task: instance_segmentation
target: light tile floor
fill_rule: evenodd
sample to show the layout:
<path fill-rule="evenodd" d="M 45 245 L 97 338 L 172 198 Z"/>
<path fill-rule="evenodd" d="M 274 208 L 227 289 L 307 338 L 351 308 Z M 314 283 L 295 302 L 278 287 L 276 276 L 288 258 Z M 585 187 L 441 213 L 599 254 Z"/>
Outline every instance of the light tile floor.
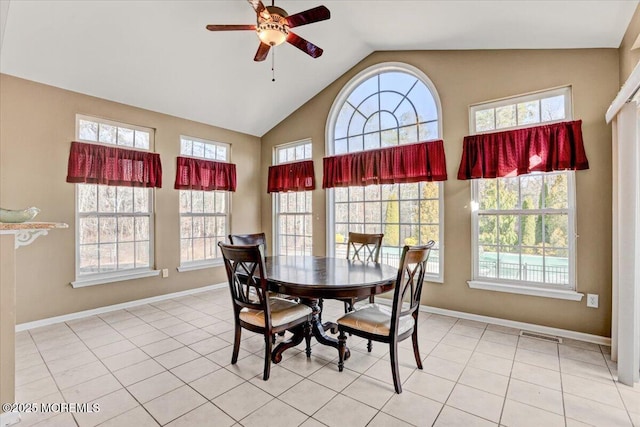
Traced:
<path fill-rule="evenodd" d="M 21 425 L 56 426 L 235 426 L 426 426 L 601 426 L 605 427 L 640 426 L 640 387 L 630 388 L 616 382 L 616 364 L 610 360 L 610 348 L 572 340 L 557 344 L 518 336 L 518 330 L 450 317 L 419 313 L 419 340 L 424 369 L 416 369 L 410 339 L 401 343 L 400 357 L 403 394 L 394 394 L 387 346 L 375 342 L 372 353 L 366 353 L 366 341 L 352 336 L 347 341 L 353 352 L 342 373 L 337 371 L 337 350 L 314 343 L 312 358 L 306 359 L 302 345 L 285 353 L 282 363 L 272 366 L 270 381 L 262 381 L 263 337 L 244 330 L 238 364 L 230 365 L 233 333 L 231 303 L 227 289 L 220 289 L 21 332 L 16 335 L 16 398 L 18 402 L 77 403 L 99 404 L 99 413 L 24 413 Z M 325 301 L 324 319 L 335 319 L 344 310 L 341 302 Z"/>

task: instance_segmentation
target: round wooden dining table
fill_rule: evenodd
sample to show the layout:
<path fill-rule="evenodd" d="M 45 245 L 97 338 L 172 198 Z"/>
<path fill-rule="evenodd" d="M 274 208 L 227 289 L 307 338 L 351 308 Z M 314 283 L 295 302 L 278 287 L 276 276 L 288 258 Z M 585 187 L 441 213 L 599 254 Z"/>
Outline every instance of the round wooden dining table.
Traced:
<path fill-rule="evenodd" d="M 322 323 L 320 300 L 325 299 L 333 299 L 362 298 L 386 292 L 394 288 L 398 269 L 384 264 L 329 257 L 301 256 L 278 256 L 265 258 L 265 273 L 271 291 L 298 297 L 300 302 L 310 306 L 313 311 L 311 328 L 300 328 L 294 331 L 292 337 L 278 344 L 272 354 L 272 362 L 279 363 L 282 359 L 282 352 L 313 336 L 322 344 L 338 348 L 338 341 L 326 334 L 326 330 L 337 331 L 337 325 L 333 323 Z M 346 350 L 345 359 L 351 353 Z M 309 348 L 306 356 L 310 356 Z"/>

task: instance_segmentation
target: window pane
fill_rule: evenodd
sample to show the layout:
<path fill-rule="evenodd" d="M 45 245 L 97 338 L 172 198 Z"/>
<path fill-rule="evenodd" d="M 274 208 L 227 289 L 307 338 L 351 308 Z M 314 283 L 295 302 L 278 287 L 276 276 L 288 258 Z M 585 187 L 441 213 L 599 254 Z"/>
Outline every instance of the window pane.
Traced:
<path fill-rule="evenodd" d="M 386 111 L 392 113 L 392 114 L 387 114 L 388 117 L 393 117 L 393 112 L 395 111 L 403 100 L 404 99 L 402 95 L 398 93 L 389 91 L 387 92 L 380 92 L 380 111 Z M 394 123 L 391 127 L 397 127 L 396 119 L 394 118 Z"/>
<path fill-rule="evenodd" d="M 149 217 L 135 217 L 135 241 L 149 240 L 150 233 L 149 226 Z"/>
<path fill-rule="evenodd" d="M 475 122 L 476 132 L 490 131 L 495 129 L 495 111 L 492 107 L 491 109 L 476 111 L 475 116 Z"/>
<path fill-rule="evenodd" d="M 493 215 L 479 215 L 478 236 L 478 240 L 481 245 L 497 245 L 497 217 Z"/>
<path fill-rule="evenodd" d="M 204 204 L 204 196 L 203 191 L 192 191 L 192 201 L 191 212 L 194 213 L 201 213 L 203 212 Z"/>
<path fill-rule="evenodd" d="M 97 212 L 97 202 L 98 186 L 93 184 L 78 184 L 77 188 L 78 190 L 78 211 L 83 213 L 86 212 Z"/>
<path fill-rule="evenodd" d="M 192 141 L 184 138 L 181 138 L 181 153 L 182 155 L 191 156 L 193 155 L 193 145 Z"/>
<path fill-rule="evenodd" d="M 184 262 L 193 260 L 192 253 L 192 244 L 191 246 L 192 240 L 190 239 L 181 239 L 180 243 L 181 247 L 181 260 Z"/>
<path fill-rule="evenodd" d="M 97 139 L 98 128 L 98 124 L 94 122 L 83 120 L 79 120 L 79 139 L 90 141 L 96 141 Z"/>
<path fill-rule="evenodd" d="M 135 144 L 134 144 L 136 148 L 148 149 L 150 148 L 149 139 L 150 141 L 150 136 L 148 132 L 137 130 L 135 130 Z"/>
<path fill-rule="evenodd" d="M 364 188 L 364 196 L 365 200 L 370 201 L 376 201 L 380 200 L 381 195 L 380 192 L 380 186 L 376 185 L 370 185 L 365 187 Z"/>
<path fill-rule="evenodd" d="M 79 218 L 79 241 L 81 245 L 93 243 L 98 243 L 98 221 L 97 217 L 88 217 L 84 218 Z"/>
<path fill-rule="evenodd" d="M 207 159 L 215 159 L 216 157 L 216 152 L 215 148 L 216 147 L 211 144 L 204 144 L 204 158 Z"/>
<path fill-rule="evenodd" d="M 185 190 L 180 190 L 179 193 L 179 201 L 180 199 L 179 209 L 180 213 L 185 213 L 190 212 L 191 208 L 191 191 Z"/>
<path fill-rule="evenodd" d="M 514 209 L 518 207 L 519 201 L 519 182 L 518 178 L 499 178 L 498 181 L 499 194 L 498 195 L 498 208 L 502 210 L 510 209 Z"/>
<path fill-rule="evenodd" d="M 366 120 L 366 116 L 364 116 L 359 112 L 355 112 L 352 116 L 349 125 L 348 136 L 362 135 L 363 131 Z"/>
<path fill-rule="evenodd" d="M 438 139 L 438 122 L 430 122 L 426 123 L 418 125 L 419 131 L 419 141 L 425 141 Z"/>
<path fill-rule="evenodd" d="M 537 228 L 539 223 L 541 223 L 542 215 L 521 215 L 520 220 L 520 232 L 522 245 L 532 247 L 534 247 L 540 243 L 540 239 L 538 237 Z M 530 250 L 526 252 L 534 253 L 534 250 Z"/>
<path fill-rule="evenodd" d="M 134 188 L 134 211 L 140 213 L 146 213 L 150 212 L 149 199 L 149 195 L 151 190 L 146 188 Z"/>
<path fill-rule="evenodd" d="M 134 217 L 118 217 L 118 239 L 119 243 L 126 242 L 134 240 Z"/>
<path fill-rule="evenodd" d="M 417 124 L 417 116 L 415 107 L 409 100 L 405 99 L 401 103 L 398 108 L 394 113 L 399 122 L 399 126 L 412 125 Z"/>
<path fill-rule="evenodd" d="M 134 147 L 134 130 L 125 128 L 117 127 L 117 135 L 118 145 L 130 147 Z"/>
<path fill-rule="evenodd" d="M 204 203 L 204 212 L 207 213 L 215 213 L 215 193 L 211 191 L 205 191 L 204 193 L 203 191 Z"/>
<path fill-rule="evenodd" d="M 496 128 L 499 129 L 509 127 L 513 127 L 517 125 L 516 120 L 516 110 L 515 105 L 508 105 L 503 107 L 499 107 L 495 109 L 496 119 Z"/>
<path fill-rule="evenodd" d="M 222 161 L 227 161 L 228 159 L 228 151 L 227 147 L 220 146 L 216 146 L 216 159 Z"/>
<path fill-rule="evenodd" d="M 373 114 L 379 110 L 379 99 L 377 93 L 366 98 L 361 104 L 357 106 L 357 110 L 363 115 L 368 118 Z"/>
<path fill-rule="evenodd" d="M 150 265 L 149 248 L 149 244 L 145 242 L 139 242 L 135 244 L 136 259 L 135 260 L 136 268 L 145 267 L 149 267 Z"/>
<path fill-rule="evenodd" d="M 99 269 L 101 272 L 114 271 L 117 269 L 117 248 L 116 244 L 99 244 Z"/>
<path fill-rule="evenodd" d="M 493 210 L 497 209 L 497 187 L 498 179 L 480 179 L 476 181 L 479 188 L 478 194 L 479 204 L 479 210 Z"/>
<path fill-rule="evenodd" d="M 395 146 L 399 144 L 399 133 L 397 129 L 391 129 L 393 130 L 389 130 L 381 132 L 381 147 Z"/>
<path fill-rule="evenodd" d="M 193 156 L 195 157 L 204 158 L 204 145 L 202 142 L 194 141 L 193 142 Z"/>
<path fill-rule="evenodd" d="M 439 224 L 439 200 L 424 200 L 420 202 L 420 207 L 419 218 L 421 224 Z"/>
<path fill-rule="evenodd" d="M 101 123 L 99 125 L 99 142 L 107 143 L 112 144 L 116 144 L 116 140 L 117 134 L 116 135 L 117 127 Z"/>
<path fill-rule="evenodd" d="M 418 142 L 418 129 L 416 124 L 412 126 L 407 126 L 399 128 L 399 144 L 409 144 Z"/>
<path fill-rule="evenodd" d="M 519 245 L 519 216 L 515 215 L 497 215 L 498 223 L 498 238 L 499 244 L 504 245 Z"/>
<path fill-rule="evenodd" d="M 565 119 L 566 115 L 565 108 L 565 98 L 563 94 L 558 96 L 546 98 L 541 100 L 541 105 L 542 121 L 552 121 Z"/>
<path fill-rule="evenodd" d="M 353 92 L 348 97 L 347 101 L 354 106 L 358 106 L 365 98 L 374 93 L 378 91 L 378 76 L 374 76 L 365 81 L 355 88 Z"/>
<path fill-rule="evenodd" d="M 117 212 L 133 212 L 133 187 L 117 187 L 116 191 L 117 201 Z"/>
<path fill-rule="evenodd" d="M 517 103 L 518 125 L 523 125 L 536 123 L 540 123 L 540 104 L 539 100 L 534 100 L 527 102 L 521 103 Z"/>
<path fill-rule="evenodd" d="M 364 132 L 365 134 L 373 132 L 378 132 L 380 129 L 380 115 L 377 113 L 373 113 L 367 120 L 364 127 Z"/>
<path fill-rule="evenodd" d="M 545 201 L 545 207 L 552 209 L 564 209 L 568 208 L 568 196 L 567 177 L 567 173 L 562 173 L 560 174 L 555 174 L 545 175 L 544 179 L 546 200 Z"/>
<path fill-rule="evenodd" d="M 520 261 L 519 251 L 517 247 L 510 247 L 502 246 L 499 248 L 498 261 L 498 277 L 502 279 L 513 280 L 521 280 L 520 275 L 521 266 Z"/>
<path fill-rule="evenodd" d="M 84 273 L 88 273 L 97 272 L 99 269 L 99 254 L 98 245 L 97 244 L 93 245 L 79 245 L 79 271 Z"/>
<path fill-rule="evenodd" d="M 526 210 L 531 209 L 542 209 L 542 199 L 543 175 L 526 175 L 520 177 L 522 205 L 522 209 Z"/>
<path fill-rule="evenodd" d="M 336 123 L 334 130 L 334 134 L 336 139 L 343 138 L 347 136 L 347 132 L 351 118 L 355 111 L 353 107 L 349 104 L 345 104 L 340 111 L 337 118 Z"/>
<path fill-rule="evenodd" d="M 545 243 L 554 248 L 566 248 L 569 246 L 568 219 L 567 215 L 545 215 L 544 219 L 545 225 Z"/>
<path fill-rule="evenodd" d="M 99 235 L 100 243 L 107 243 L 116 242 L 116 226 L 117 222 L 115 217 L 101 217 L 98 222 L 99 226 Z"/>
<path fill-rule="evenodd" d="M 377 132 L 372 134 L 368 134 L 364 136 L 364 148 L 365 150 L 374 149 L 380 148 L 380 133 Z"/>
<path fill-rule="evenodd" d="M 115 212 L 116 200 L 116 187 L 102 185 L 98 185 L 98 212 Z"/>
<path fill-rule="evenodd" d="M 436 105 L 432 94 L 424 84 L 416 84 L 408 95 L 409 99 L 416 108 L 418 112 L 418 121 L 422 122 L 436 120 L 438 119 Z"/>
<path fill-rule="evenodd" d="M 419 183 L 409 183 L 407 184 L 399 184 L 400 198 L 403 199 L 417 199 L 419 196 Z"/>
<path fill-rule="evenodd" d="M 126 243 L 119 243 L 117 248 L 118 252 L 118 269 L 128 269 L 135 268 L 135 246 L 134 242 L 130 242 Z"/>

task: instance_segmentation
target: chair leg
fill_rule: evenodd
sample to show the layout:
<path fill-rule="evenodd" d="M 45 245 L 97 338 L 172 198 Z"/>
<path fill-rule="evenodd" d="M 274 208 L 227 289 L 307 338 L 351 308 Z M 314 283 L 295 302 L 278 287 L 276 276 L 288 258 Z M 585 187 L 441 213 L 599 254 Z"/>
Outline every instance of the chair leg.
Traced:
<path fill-rule="evenodd" d="M 416 325 L 412 334 L 412 339 L 414 354 L 416 362 L 418 369 L 423 369 L 423 368 L 419 351 L 417 332 L 417 325 Z"/>
<path fill-rule="evenodd" d="M 397 349 L 397 342 L 391 342 L 390 345 L 390 360 L 392 373 L 394 384 L 394 386 L 396 393 L 400 394 L 402 393 L 402 389 L 399 374 L 399 369 Z"/>
<path fill-rule="evenodd" d="M 265 362 L 264 367 L 263 380 L 268 380 L 270 375 L 271 358 L 272 344 L 271 335 L 265 335 Z"/>
<path fill-rule="evenodd" d="M 372 340 L 368 340 L 367 347 L 368 352 L 370 353 L 372 350 Z"/>
<path fill-rule="evenodd" d="M 237 362 L 240 344 L 241 336 L 241 327 L 239 323 L 236 323 L 235 328 L 234 344 L 231 363 L 234 364 Z"/>
<path fill-rule="evenodd" d="M 338 343 L 338 347 L 339 359 L 338 366 L 339 372 L 343 371 L 344 364 L 344 360 L 346 348 L 346 343 L 347 337 L 342 329 L 339 332 Z"/>
<path fill-rule="evenodd" d="M 274 335 L 276 334 L 272 335 L 271 340 L 272 344 L 275 344 L 276 340 L 276 335 Z"/>

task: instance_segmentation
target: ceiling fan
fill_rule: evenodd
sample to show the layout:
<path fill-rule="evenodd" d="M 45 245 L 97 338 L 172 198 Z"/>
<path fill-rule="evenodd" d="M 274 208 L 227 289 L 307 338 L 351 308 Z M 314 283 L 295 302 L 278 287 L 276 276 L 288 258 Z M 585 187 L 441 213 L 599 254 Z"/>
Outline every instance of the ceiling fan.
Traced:
<path fill-rule="evenodd" d="M 260 44 L 253 61 L 265 61 L 271 47 L 279 45 L 286 41 L 314 58 L 321 56 L 323 52 L 321 48 L 290 31 L 293 28 L 329 19 L 330 11 L 324 6 L 320 6 L 289 16 L 286 11 L 281 8 L 274 6 L 273 1 L 271 6 L 264 6 L 261 0 L 248 0 L 256 12 L 257 16 L 257 25 L 206 25 L 208 30 L 215 31 L 255 30 L 260 40 Z"/>

